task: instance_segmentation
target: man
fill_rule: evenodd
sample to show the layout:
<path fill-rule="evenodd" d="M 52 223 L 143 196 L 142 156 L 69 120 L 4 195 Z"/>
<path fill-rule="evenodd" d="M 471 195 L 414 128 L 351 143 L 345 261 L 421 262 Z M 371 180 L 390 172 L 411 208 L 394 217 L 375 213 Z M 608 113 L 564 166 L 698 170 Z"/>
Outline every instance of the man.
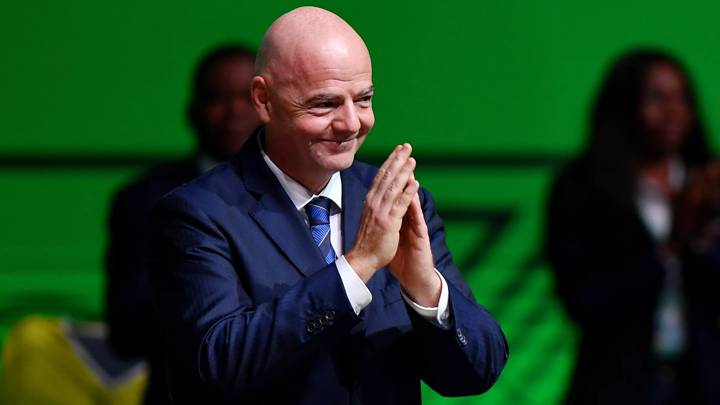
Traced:
<path fill-rule="evenodd" d="M 164 329 L 173 398 L 179 403 L 419 404 L 421 379 L 441 394 L 455 396 L 483 393 L 495 382 L 507 359 L 507 345 L 498 324 L 475 301 L 454 265 L 444 240 L 444 230 L 431 199 L 414 178 L 410 144 L 398 145 L 379 169 L 354 161 L 354 155 L 373 126 L 371 62 L 367 48 L 357 33 L 338 16 L 319 8 L 303 7 L 283 15 L 270 26 L 261 44 L 250 96 L 263 124 L 236 158 L 166 196 L 157 206 L 150 262 Z"/>
<path fill-rule="evenodd" d="M 168 403 L 168 398 L 164 375 L 164 368 L 156 321 L 153 315 L 149 275 L 144 260 L 148 241 L 148 226 L 151 208 L 165 194 L 238 152 L 259 121 L 249 97 L 250 84 L 253 77 L 255 52 L 243 46 L 229 45 L 214 49 L 202 59 L 195 71 L 188 110 L 188 118 L 196 135 L 197 151 L 192 157 L 153 168 L 118 192 L 112 203 L 109 227 L 110 237 L 106 258 L 107 279 L 106 318 L 110 328 L 110 341 L 115 352 L 127 356 L 148 358 L 151 368 L 151 377 L 145 404 Z"/>

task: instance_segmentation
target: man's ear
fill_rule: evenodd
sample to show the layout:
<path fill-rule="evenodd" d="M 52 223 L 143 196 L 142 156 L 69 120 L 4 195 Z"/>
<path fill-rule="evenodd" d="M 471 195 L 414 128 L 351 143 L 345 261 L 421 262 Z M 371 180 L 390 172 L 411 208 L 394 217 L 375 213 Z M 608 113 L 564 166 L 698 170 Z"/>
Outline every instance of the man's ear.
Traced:
<path fill-rule="evenodd" d="M 251 86 L 251 101 L 262 123 L 265 124 L 269 123 L 271 118 L 271 108 L 269 98 L 267 81 L 261 76 L 256 76 L 252 79 Z"/>

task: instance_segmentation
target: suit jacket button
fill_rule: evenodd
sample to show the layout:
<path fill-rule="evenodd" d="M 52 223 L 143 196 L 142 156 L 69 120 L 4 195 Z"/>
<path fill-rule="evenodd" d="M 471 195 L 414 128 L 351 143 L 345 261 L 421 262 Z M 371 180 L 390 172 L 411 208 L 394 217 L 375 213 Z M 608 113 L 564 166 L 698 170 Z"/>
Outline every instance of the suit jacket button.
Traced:
<path fill-rule="evenodd" d="M 463 346 L 467 345 L 467 339 L 465 335 L 463 333 L 460 328 L 457 328 L 456 331 L 456 337 L 459 343 Z"/>
<path fill-rule="evenodd" d="M 335 318 L 335 311 L 333 310 L 329 310 L 325 312 L 324 317 L 327 320 L 331 320 Z"/>
<path fill-rule="evenodd" d="M 315 332 L 315 328 L 313 324 L 311 323 L 307 323 L 306 327 L 306 331 L 309 333 L 313 333 Z"/>

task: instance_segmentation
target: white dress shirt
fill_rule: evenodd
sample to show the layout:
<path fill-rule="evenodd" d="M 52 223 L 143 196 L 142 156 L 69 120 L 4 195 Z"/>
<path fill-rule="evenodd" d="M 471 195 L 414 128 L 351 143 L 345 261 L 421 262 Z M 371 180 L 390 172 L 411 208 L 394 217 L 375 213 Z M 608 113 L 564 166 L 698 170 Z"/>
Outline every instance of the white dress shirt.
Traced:
<path fill-rule="evenodd" d="M 666 272 L 656 309 L 653 342 L 654 351 L 657 356 L 664 359 L 670 359 L 675 358 L 685 350 L 687 337 L 686 332 L 684 309 L 684 299 L 682 289 L 683 280 L 681 263 L 679 259 L 665 251 L 660 251 L 663 266 Z M 651 237 L 660 245 L 666 243 L 669 238 L 673 225 L 672 207 L 671 201 L 654 181 L 640 177 L 636 197 L 636 204 L 642 221 Z M 676 191 L 682 188 L 686 180 L 685 168 L 680 161 L 672 161 L 668 173 L 668 180 L 672 189 Z"/>
<path fill-rule="evenodd" d="M 355 313 L 359 314 L 372 300 L 372 294 L 365 284 L 350 265 L 343 254 L 342 247 L 343 238 L 341 224 L 342 202 L 342 182 L 340 172 L 335 172 L 329 182 L 319 195 L 330 199 L 338 209 L 332 211 L 330 217 L 330 228 L 331 244 L 335 252 L 337 259 L 335 263 L 349 301 Z M 310 192 L 302 185 L 282 171 L 261 148 L 262 155 L 266 163 L 309 227 L 307 215 L 304 208 L 309 202 L 319 196 Z M 441 293 L 437 307 L 424 307 L 414 302 L 401 291 L 402 296 L 409 306 L 424 318 L 445 329 L 450 327 L 448 304 L 448 286 L 443 276 L 436 270 L 441 280 Z"/>

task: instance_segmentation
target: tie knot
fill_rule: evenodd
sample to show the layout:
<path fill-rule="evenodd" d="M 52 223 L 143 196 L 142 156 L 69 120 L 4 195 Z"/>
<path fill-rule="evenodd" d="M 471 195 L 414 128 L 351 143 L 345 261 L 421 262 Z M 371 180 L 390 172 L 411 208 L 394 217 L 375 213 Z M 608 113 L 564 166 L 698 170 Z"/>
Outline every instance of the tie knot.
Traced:
<path fill-rule="evenodd" d="M 315 198 L 308 203 L 305 208 L 307 213 L 310 226 L 329 224 L 330 210 L 334 203 L 329 198 L 320 196 Z"/>

